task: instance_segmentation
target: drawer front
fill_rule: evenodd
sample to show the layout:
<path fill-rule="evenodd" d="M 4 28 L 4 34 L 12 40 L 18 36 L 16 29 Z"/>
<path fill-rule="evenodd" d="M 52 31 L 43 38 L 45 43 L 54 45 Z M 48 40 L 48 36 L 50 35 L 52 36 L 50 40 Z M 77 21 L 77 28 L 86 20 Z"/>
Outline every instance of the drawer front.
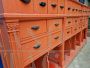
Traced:
<path fill-rule="evenodd" d="M 46 14 L 47 12 L 47 0 L 34 0 L 34 13 L 39 14 Z"/>
<path fill-rule="evenodd" d="M 79 31 L 78 27 L 73 27 L 72 29 L 72 33 L 75 34 Z"/>
<path fill-rule="evenodd" d="M 57 14 L 57 9 L 58 5 L 57 2 L 58 4 L 57 0 L 48 0 L 48 13 L 51 14 Z"/>
<path fill-rule="evenodd" d="M 60 30 L 62 30 L 62 19 L 55 19 L 51 20 L 47 20 L 48 32 Z"/>
<path fill-rule="evenodd" d="M 69 0 L 67 2 L 67 10 L 66 8 L 67 14 L 72 14 L 72 6 L 73 2 Z"/>
<path fill-rule="evenodd" d="M 20 36 L 21 40 L 25 39 L 26 38 L 33 37 L 34 38 L 39 34 L 43 34 L 41 33 L 47 32 L 46 25 L 46 21 L 42 20 L 43 21 L 35 21 L 25 22 L 21 22 L 20 25 L 20 30 L 19 28 L 20 32 Z M 43 24 L 44 24 L 44 25 L 43 26 Z"/>
<path fill-rule="evenodd" d="M 60 32 L 56 32 L 58 33 L 54 33 L 52 36 L 52 46 L 57 46 L 62 43 L 62 33 Z"/>
<path fill-rule="evenodd" d="M 66 39 L 70 37 L 72 33 L 72 28 L 68 28 L 64 30 L 64 39 Z"/>
<path fill-rule="evenodd" d="M 24 61 L 28 61 L 30 59 L 31 61 L 32 58 L 38 55 L 40 58 L 39 54 L 43 52 L 48 48 L 47 41 L 48 40 L 47 37 L 41 37 L 43 38 L 36 39 L 32 41 L 24 42 L 22 44 L 23 57 Z M 34 60 L 36 58 L 32 59 Z"/>
<path fill-rule="evenodd" d="M 78 25 L 79 23 L 78 18 L 74 18 L 74 22 L 73 20 L 75 27 L 76 27 L 80 26 Z"/>
<path fill-rule="evenodd" d="M 67 20 L 65 24 L 65 27 L 71 27 L 73 23 L 73 18 L 67 18 Z"/>
<path fill-rule="evenodd" d="M 5 13 L 25 13 L 26 14 L 26 13 L 32 14 L 33 13 L 33 0 L 28 0 L 28 1 L 27 0 L 25 1 L 25 0 L 8 0 L 7 2 L 6 0 L 3 0 L 3 7 L 4 7 L 4 11 L 5 11 Z M 27 1 L 27 2 L 26 2 Z M 12 4 L 11 4 L 12 3 Z M 12 7 L 13 6 L 13 7 Z"/>
<path fill-rule="evenodd" d="M 65 12 L 65 0 L 58 0 L 58 13 L 60 14 L 64 14 Z"/>

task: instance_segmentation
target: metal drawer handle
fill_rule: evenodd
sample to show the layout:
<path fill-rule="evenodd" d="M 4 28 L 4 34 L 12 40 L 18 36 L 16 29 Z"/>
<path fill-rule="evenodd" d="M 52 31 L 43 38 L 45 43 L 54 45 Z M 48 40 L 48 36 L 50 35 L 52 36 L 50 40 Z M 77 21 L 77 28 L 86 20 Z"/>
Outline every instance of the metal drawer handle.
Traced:
<path fill-rule="evenodd" d="M 21 0 L 23 3 L 28 4 L 32 1 L 30 0 Z"/>
<path fill-rule="evenodd" d="M 68 23 L 70 24 L 72 22 L 69 21 Z"/>
<path fill-rule="evenodd" d="M 72 9 L 73 12 L 75 9 Z"/>
<path fill-rule="evenodd" d="M 72 9 L 70 8 L 69 6 L 68 10 Z"/>
<path fill-rule="evenodd" d="M 69 31 L 66 33 L 69 34 L 71 32 Z"/>
<path fill-rule="evenodd" d="M 59 39 L 59 36 L 57 36 L 53 39 Z"/>
<path fill-rule="evenodd" d="M 56 23 L 55 26 L 59 26 L 59 23 Z"/>
<path fill-rule="evenodd" d="M 52 7 L 56 7 L 57 5 L 54 3 L 51 4 Z"/>
<path fill-rule="evenodd" d="M 37 26 L 32 26 L 31 29 L 33 30 L 37 30 L 41 27 Z"/>
<path fill-rule="evenodd" d="M 78 11 L 78 9 L 75 10 Z"/>
<path fill-rule="evenodd" d="M 76 28 L 75 31 L 77 30 Z"/>
<path fill-rule="evenodd" d="M 40 48 L 41 45 L 39 44 L 36 45 L 32 48 L 36 49 Z"/>
<path fill-rule="evenodd" d="M 46 3 L 44 2 L 40 2 L 40 6 L 45 7 L 46 5 Z"/>
<path fill-rule="evenodd" d="M 74 21 L 77 22 L 77 20 Z"/>
<path fill-rule="evenodd" d="M 61 9 L 65 8 L 63 7 L 65 6 L 60 6 Z"/>

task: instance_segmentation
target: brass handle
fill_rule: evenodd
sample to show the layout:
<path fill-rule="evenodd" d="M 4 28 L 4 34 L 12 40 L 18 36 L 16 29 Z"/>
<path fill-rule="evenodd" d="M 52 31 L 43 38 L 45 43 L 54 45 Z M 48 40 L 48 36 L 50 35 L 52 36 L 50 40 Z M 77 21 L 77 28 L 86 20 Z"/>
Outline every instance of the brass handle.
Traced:
<path fill-rule="evenodd" d="M 59 36 L 57 36 L 53 39 L 59 39 Z"/>
<path fill-rule="evenodd" d="M 77 30 L 76 28 L 75 31 Z"/>
<path fill-rule="evenodd" d="M 68 10 L 72 9 L 70 8 L 69 6 Z"/>
<path fill-rule="evenodd" d="M 33 30 L 37 30 L 41 27 L 37 26 L 32 26 L 31 29 Z"/>
<path fill-rule="evenodd" d="M 23 3 L 28 4 L 32 1 L 30 0 L 21 0 Z"/>
<path fill-rule="evenodd" d="M 78 11 L 78 9 L 75 10 Z"/>
<path fill-rule="evenodd" d="M 68 23 L 70 24 L 72 22 L 69 21 Z"/>
<path fill-rule="evenodd" d="M 40 48 L 41 45 L 39 44 L 36 45 L 32 48 L 36 49 Z"/>
<path fill-rule="evenodd" d="M 56 7 L 57 5 L 54 3 L 51 4 L 52 7 Z"/>
<path fill-rule="evenodd" d="M 74 21 L 77 22 L 77 20 Z"/>
<path fill-rule="evenodd" d="M 67 34 L 71 32 L 69 31 L 68 31 Z"/>
<path fill-rule="evenodd" d="M 44 2 L 40 2 L 40 6 L 45 7 L 46 5 L 46 3 Z"/>
<path fill-rule="evenodd" d="M 59 23 L 56 23 L 55 26 L 59 26 Z"/>
<path fill-rule="evenodd" d="M 60 6 L 61 9 L 65 8 L 63 7 L 65 6 Z"/>
<path fill-rule="evenodd" d="M 75 9 L 72 9 L 73 12 Z"/>

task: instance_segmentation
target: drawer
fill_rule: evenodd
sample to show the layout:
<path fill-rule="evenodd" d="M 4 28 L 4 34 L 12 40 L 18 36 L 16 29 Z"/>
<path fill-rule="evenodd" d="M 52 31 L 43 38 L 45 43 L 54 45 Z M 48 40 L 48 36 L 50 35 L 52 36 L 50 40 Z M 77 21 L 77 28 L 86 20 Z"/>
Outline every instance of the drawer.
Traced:
<path fill-rule="evenodd" d="M 24 40 L 26 38 L 31 38 L 29 37 L 35 38 L 37 35 L 47 32 L 46 23 L 46 21 L 45 20 L 42 20 L 38 21 L 32 21 L 20 22 L 19 26 L 20 25 L 19 31 L 20 29 L 20 36 L 21 40 Z M 44 24 L 44 25 L 43 26 L 43 24 Z"/>
<path fill-rule="evenodd" d="M 79 22 L 78 19 L 79 18 L 74 18 L 74 22 L 73 20 L 74 24 L 75 25 L 73 26 L 78 27 Z"/>
<path fill-rule="evenodd" d="M 53 47 L 53 48 L 57 46 L 62 43 L 62 32 L 58 32 L 54 33 L 48 36 L 48 44 L 50 48 Z"/>
<path fill-rule="evenodd" d="M 62 32 L 56 32 L 58 33 L 54 33 L 52 36 L 52 46 L 57 46 L 62 43 Z"/>
<path fill-rule="evenodd" d="M 39 14 L 46 14 L 47 12 L 47 0 L 34 0 L 34 13 Z"/>
<path fill-rule="evenodd" d="M 72 14 L 72 8 L 73 2 L 70 0 L 68 0 L 67 3 L 67 10 L 66 8 L 67 14 Z"/>
<path fill-rule="evenodd" d="M 41 53 L 47 52 L 46 51 L 47 48 L 48 50 L 47 39 L 48 41 L 47 36 L 43 37 L 30 41 L 21 43 L 23 44 L 21 44 L 22 48 L 21 46 L 23 53 L 23 58 L 25 62 L 26 60 L 26 62 L 33 59 L 33 60 L 37 59 L 34 57 L 36 57 L 39 58 Z M 39 57 L 37 57 L 37 56 L 38 56 Z"/>
<path fill-rule="evenodd" d="M 54 19 L 52 20 L 47 20 L 47 22 L 48 32 L 60 30 L 62 30 L 62 19 Z"/>
<path fill-rule="evenodd" d="M 79 30 L 79 28 L 77 27 L 73 27 L 72 30 L 72 34 L 76 34 Z"/>
<path fill-rule="evenodd" d="M 64 39 L 66 39 L 66 40 L 71 36 L 72 32 L 72 28 L 66 28 L 68 29 L 64 29 Z"/>
<path fill-rule="evenodd" d="M 73 23 L 73 18 L 67 18 L 67 21 L 65 23 L 65 27 L 71 27 Z"/>
<path fill-rule="evenodd" d="M 57 10 L 58 4 L 57 0 L 48 0 L 48 13 L 51 14 L 57 14 Z"/>
<path fill-rule="evenodd" d="M 65 0 L 58 0 L 58 13 L 60 14 L 64 14 L 65 12 Z"/>
<path fill-rule="evenodd" d="M 33 12 L 33 0 L 10 0 L 6 1 L 8 0 L 3 0 L 3 5 L 5 13 L 25 13 L 32 14 Z M 12 3 L 12 4 L 11 5 L 11 3 Z M 13 7 L 12 8 L 12 6 L 13 6 Z"/>

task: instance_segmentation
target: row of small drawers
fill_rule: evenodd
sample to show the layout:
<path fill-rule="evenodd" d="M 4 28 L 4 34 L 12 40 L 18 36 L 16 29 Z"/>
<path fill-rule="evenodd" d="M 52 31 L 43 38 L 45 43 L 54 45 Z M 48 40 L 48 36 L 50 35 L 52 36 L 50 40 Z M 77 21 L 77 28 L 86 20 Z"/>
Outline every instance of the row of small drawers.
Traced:
<path fill-rule="evenodd" d="M 67 3 L 66 10 L 68 14 L 89 14 L 90 12 L 90 8 L 87 7 L 83 5 L 81 5 L 75 2 L 72 1 L 74 0 L 67 0 Z"/>
<path fill-rule="evenodd" d="M 4 8 L 6 9 L 4 10 L 6 13 L 25 13 L 25 14 L 28 14 L 29 13 L 29 14 L 33 14 L 34 13 L 34 14 L 46 14 L 49 13 L 49 14 L 52 14 L 53 13 L 53 14 L 57 14 L 57 13 L 64 13 L 64 8 L 66 7 L 64 6 L 64 0 L 30 0 L 29 3 L 24 2 L 25 0 L 15 0 L 15 1 L 8 1 L 6 2 L 6 0 L 3 0 L 3 3 L 4 3 Z M 13 8 L 11 7 L 11 3 L 12 3 Z M 27 0 L 26 0 L 27 1 Z M 18 9 L 18 10 L 17 10 Z"/>
<path fill-rule="evenodd" d="M 30 0 L 29 2 L 29 0 L 27 1 L 30 3 L 24 2 L 28 0 L 22 0 L 10 1 L 6 2 L 6 0 L 3 0 L 4 10 L 5 13 L 22 13 L 29 14 L 27 13 L 32 14 L 48 14 L 46 13 L 51 14 L 58 14 L 56 13 L 63 14 L 67 13 L 70 14 L 80 14 L 78 13 L 82 14 L 80 13 L 84 14 L 82 13 L 87 14 L 89 14 L 90 13 L 90 9 L 86 7 L 79 4 L 78 4 L 72 0 L 66 0 L 68 1 L 62 0 L 37 0 L 39 1 L 35 0 Z M 12 3 L 12 6 L 11 5 L 10 3 Z M 66 2 L 67 4 L 68 5 L 65 4 Z M 12 7 L 13 6 L 13 9 Z"/>

